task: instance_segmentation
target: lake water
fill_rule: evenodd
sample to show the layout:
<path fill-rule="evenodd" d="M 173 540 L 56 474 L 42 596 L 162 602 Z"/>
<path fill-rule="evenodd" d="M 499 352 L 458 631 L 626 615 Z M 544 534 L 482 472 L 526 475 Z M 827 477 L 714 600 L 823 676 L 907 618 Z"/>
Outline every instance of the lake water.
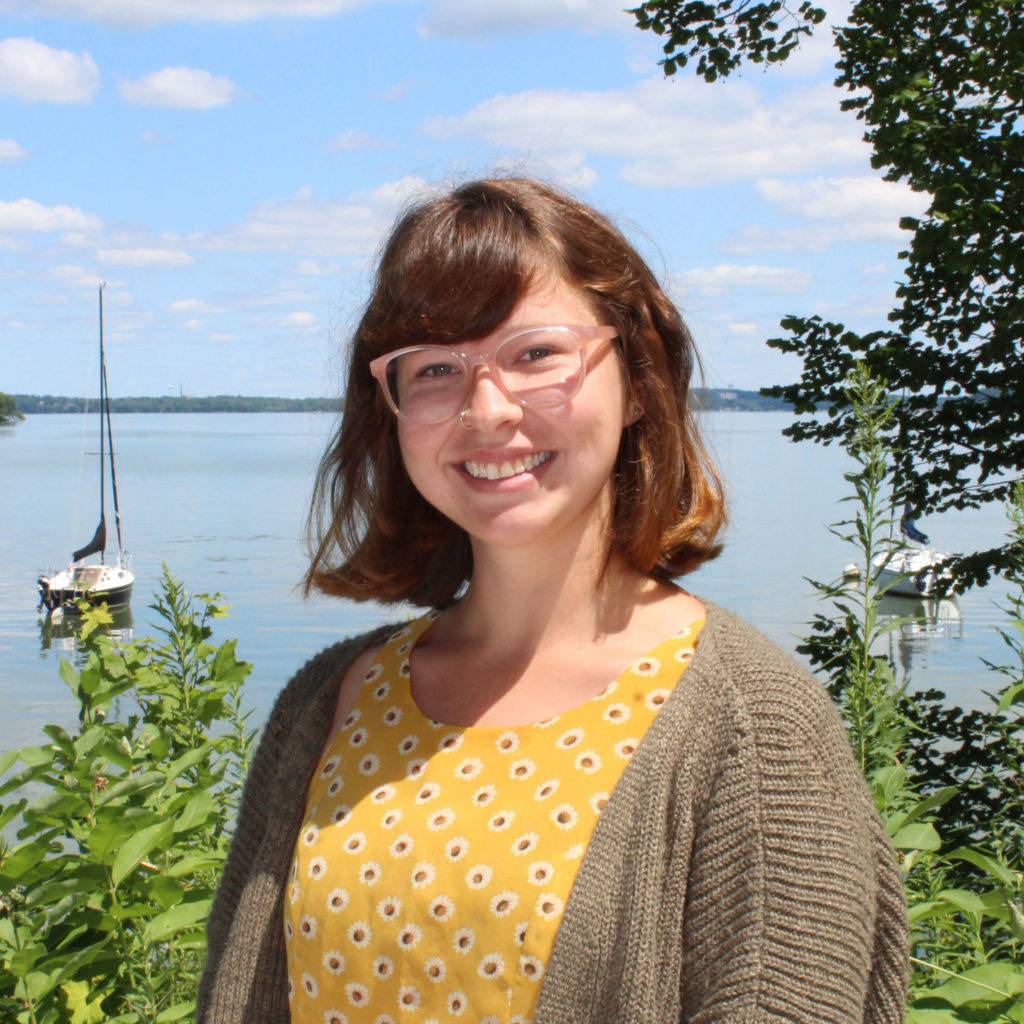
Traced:
<path fill-rule="evenodd" d="M 296 588 L 304 567 L 301 535 L 313 473 L 334 419 L 325 414 L 115 414 L 113 428 L 124 536 L 137 578 L 128 627 L 136 638 L 153 634 L 154 613 L 147 607 L 164 563 L 194 592 L 221 591 L 232 606 L 231 616 L 216 623 L 215 640 L 238 638 L 238 655 L 255 666 L 245 693 L 259 723 L 284 680 L 322 646 L 405 611 L 324 599 L 304 602 Z M 841 476 L 850 466 L 841 450 L 790 444 L 779 432 L 792 418 L 786 413 L 716 413 L 706 420 L 731 498 L 731 522 L 724 554 L 686 581 L 687 588 L 738 612 L 788 650 L 821 605 L 804 577 L 832 580 L 855 555 L 826 529 L 850 509 L 838 500 L 850 489 Z M 90 539 L 98 520 L 96 417 L 39 415 L 0 432 L 0 751 L 39 741 L 39 727 L 49 722 L 72 723 L 75 714 L 69 692 L 58 676 L 58 658 L 73 657 L 74 637 L 39 621 L 35 580 L 38 569 L 63 566 L 71 550 Z M 980 659 L 1000 660 L 1003 648 L 995 629 L 1002 619 L 996 603 L 1005 591 L 1001 581 L 943 606 L 934 620 L 903 627 L 890 638 L 891 652 L 918 689 L 934 685 L 965 706 L 983 702 L 980 689 L 994 686 Z M 964 550 L 996 544 L 1007 528 L 1000 507 L 941 516 L 922 524 L 939 549 Z M 108 537 L 113 538 L 113 516 L 108 506 Z"/>

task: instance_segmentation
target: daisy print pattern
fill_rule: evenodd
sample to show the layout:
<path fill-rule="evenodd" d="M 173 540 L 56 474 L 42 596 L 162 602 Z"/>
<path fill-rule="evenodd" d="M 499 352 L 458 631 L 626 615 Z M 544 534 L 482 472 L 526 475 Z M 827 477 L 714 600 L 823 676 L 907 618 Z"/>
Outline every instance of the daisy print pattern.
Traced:
<path fill-rule="evenodd" d="M 403 627 L 379 651 L 342 729 L 330 742 L 311 778 L 286 890 L 283 927 L 291 991 L 289 1007 L 293 1024 L 452 1024 L 457 1021 L 527 1024 L 533 1019 L 546 964 L 577 871 L 595 825 L 620 776 L 693 653 L 698 630 L 687 630 L 637 660 L 599 695 L 542 723 L 509 727 L 458 727 L 424 717 L 411 695 L 407 668 L 418 641 L 437 615 L 430 614 Z"/>

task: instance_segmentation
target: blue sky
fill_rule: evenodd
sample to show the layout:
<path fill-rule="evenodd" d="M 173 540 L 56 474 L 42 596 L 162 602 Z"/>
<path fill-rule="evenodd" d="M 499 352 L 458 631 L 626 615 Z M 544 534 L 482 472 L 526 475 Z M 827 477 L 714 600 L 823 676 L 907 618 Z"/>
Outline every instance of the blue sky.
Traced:
<path fill-rule="evenodd" d="M 839 110 L 829 32 L 823 32 L 787 66 L 709 85 L 687 72 L 663 79 L 657 38 L 635 28 L 616 0 L 0 0 L 0 392 L 82 395 L 96 391 L 96 288 L 103 281 L 111 395 L 332 395 L 340 388 L 340 353 L 366 293 L 375 250 L 405 200 L 441 183 L 502 170 L 537 174 L 569 186 L 618 221 L 669 287 L 695 332 L 710 386 L 751 388 L 794 379 L 798 366 L 764 346 L 786 313 L 819 313 L 862 330 L 883 324 L 899 274 L 899 216 L 921 212 L 923 199 L 873 172 L 859 122 Z M 826 6 L 837 25 L 848 7 L 839 0 Z"/>

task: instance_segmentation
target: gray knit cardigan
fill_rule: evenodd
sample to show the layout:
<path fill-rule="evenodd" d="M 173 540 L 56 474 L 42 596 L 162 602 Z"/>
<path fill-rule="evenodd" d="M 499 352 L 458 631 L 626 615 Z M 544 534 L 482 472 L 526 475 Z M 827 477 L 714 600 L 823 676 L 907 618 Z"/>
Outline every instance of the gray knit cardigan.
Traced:
<path fill-rule="evenodd" d="M 724 610 L 704 601 L 708 614 L 694 658 L 635 752 L 600 816 L 565 908 L 534 1015 L 535 1024 L 728 1024 L 856 1022 L 901 1022 L 904 1014 L 907 950 L 904 897 L 894 856 L 859 774 L 838 716 L 821 685 L 762 636 Z M 197 1000 L 199 1024 L 289 1024 L 282 898 L 311 778 L 332 722 L 339 682 L 355 655 L 393 630 L 387 627 L 328 648 L 304 667 L 280 694 L 265 729 L 245 787 L 236 830 L 208 925 L 208 957 Z"/>

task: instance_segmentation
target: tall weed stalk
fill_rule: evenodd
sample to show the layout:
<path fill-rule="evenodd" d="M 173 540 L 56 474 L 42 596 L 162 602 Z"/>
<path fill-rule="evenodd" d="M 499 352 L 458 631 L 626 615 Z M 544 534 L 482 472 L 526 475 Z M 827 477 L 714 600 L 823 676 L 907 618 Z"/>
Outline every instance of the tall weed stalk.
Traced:
<path fill-rule="evenodd" d="M 891 550 L 892 509 L 900 504 L 891 476 L 892 409 L 885 387 L 859 367 L 847 381 L 847 396 L 856 414 L 856 428 L 844 442 L 856 468 L 844 478 L 852 485 L 853 516 L 831 527 L 856 553 L 860 584 L 811 582 L 831 607 L 831 613 L 817 615 L 800 649 L 823 674 L 847 726 L 850 741 L 898 856 L 907 894 L 912 958 L 907 1024 L 1024 1023 L 1024 826 L 1021 772 L 1024 759 L 1024 489 L 1019 486 L 1009 512 L 1018 560 L 1009 577 L 1014 585 L 1001 635 L 1011 654 L 1008 664 L 988 665 L 989 678 L 1006 682 L 991 696 L 989 709 L 965 714 L 936 689 L 908 696 L 906 680 L 898 684 L 890 658 L 876 653 L 886 632 L 908 620 L 882 618 L 879 613 L 881 552 Z"/>
<path fill-rule="evenodd" d="M 241 703 L 241 686 L 252 667 L 236 658 L 234 641 L 213 646 L 211 622 L 227 613 L 218 596 L 191 595 L 166 569 L 153 607 L 164 622 L 158 639 L 119 645 L 99 628 L 110 619 L 104 608 L 85 612 L 82 631 L 87 656 L 80 671 L 62 660 L 59 673 L 78 701 L 79 725 L 73 733 L 53 724 L 44 728 L 48 742 L 0 755 L 0 806 L 0 828 L 16 834 L 10 845 L 0 839 L 0 1019 L 21 1024 L 97 1024 L 101 1022 L 171 1022 L 193 1017 L 195 990 L 205 953 L 204 923 L 227 849 L 228 835 L 253 741 Z"/>

